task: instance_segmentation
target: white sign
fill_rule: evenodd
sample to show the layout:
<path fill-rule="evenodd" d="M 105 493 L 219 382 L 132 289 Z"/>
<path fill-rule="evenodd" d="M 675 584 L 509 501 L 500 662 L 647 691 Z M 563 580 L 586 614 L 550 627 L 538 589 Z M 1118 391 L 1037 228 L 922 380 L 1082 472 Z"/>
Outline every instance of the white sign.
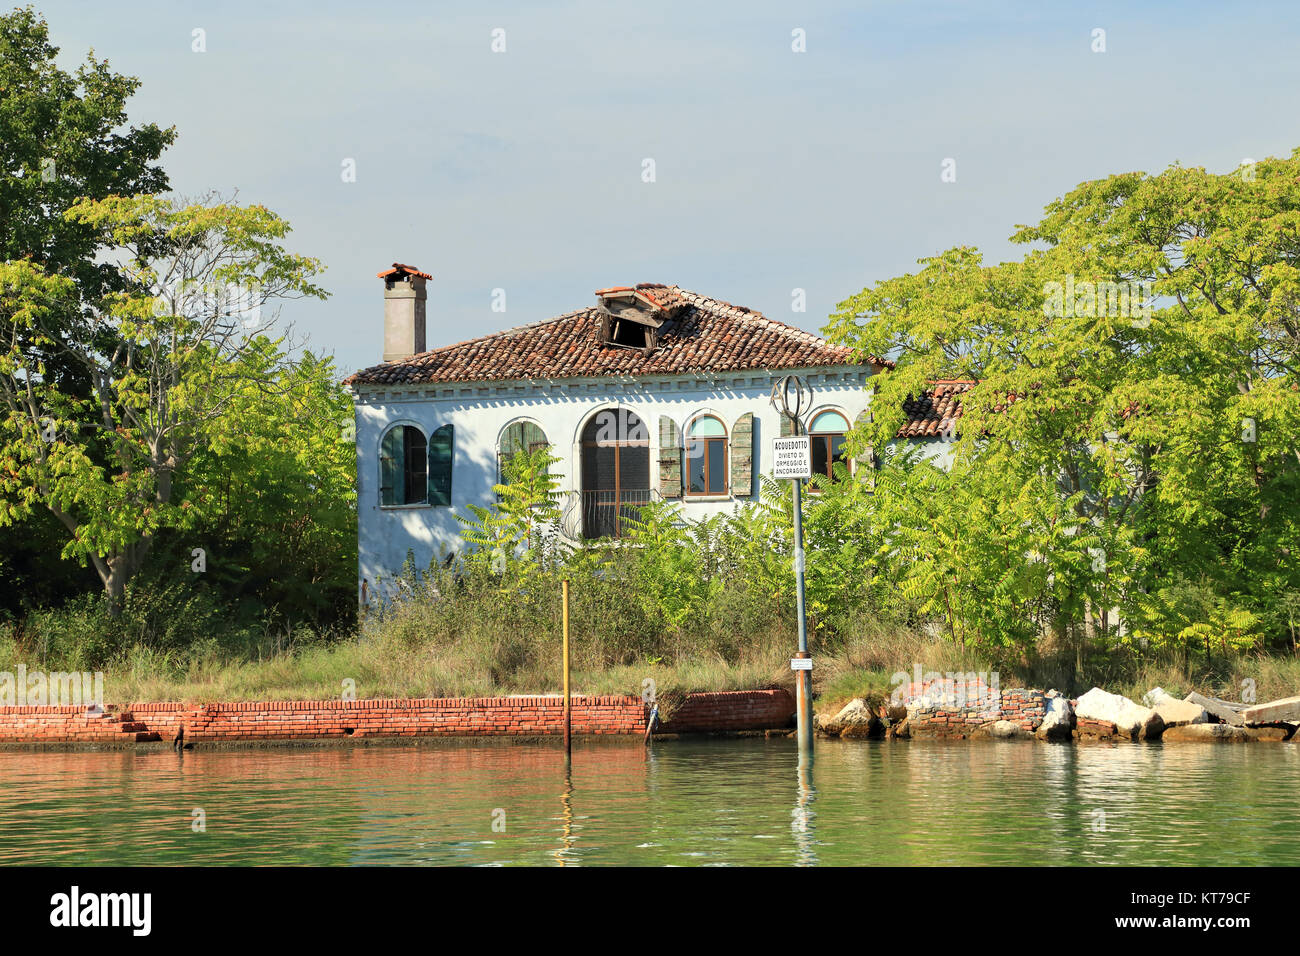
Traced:
<path fill-rule="evenodd" d="M 790 661 L 792 670 L 796 671 L 803 670 L 813 670 L 813 663 L 811 658 L 795 658 Z"/>
<path fill-rule="evenodd" d="M 810 439 L 807 435 L 773 439 L 774 462 L 773 477 L 777 479 L 798 479 L 812 477 Z"/>

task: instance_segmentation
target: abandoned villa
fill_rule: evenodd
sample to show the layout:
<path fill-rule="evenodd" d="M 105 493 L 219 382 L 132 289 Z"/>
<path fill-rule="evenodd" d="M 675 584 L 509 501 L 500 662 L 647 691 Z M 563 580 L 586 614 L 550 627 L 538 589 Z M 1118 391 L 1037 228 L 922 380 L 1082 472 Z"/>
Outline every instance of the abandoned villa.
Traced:
<path fill-rule="evenodd" d="M 455 513 L 492 502 L 503 464 L 515 451 L 549 445 L 559 461 L 551 470 L 562 491 L 560 533 L 570 541 L 621 536 L 639 507 L 652 500 L 672 500 L 688 521 L 734 507 L 758 494 L 758 475 L 771 471 L 772 439 L 790 433 L 789 423 L 768 401 L 774 383 L 796 372 L 812 386 L 814 402 L 801 423 L 812 439 L 813 471 L 830 475 L 833 463 L 843 460 L 852 472 L 864 464 L 846 458 L 843 438 L 855 420 L 870 413 L 869 378 L 887 365 L 879 360 L 856 363 L 848 349 L 754 311 L 674 286 L 647 283 L 598 290 L 595 303 L 557 317 L 426 351 L 427 273 L 401 263 L 379 273 L 384 289 L 384 361 L 347 378 L 355 400 L 358 505 L 359 585 L 363 595 L 379 596 L 412 553 L 419 568 L 462 545 Z M 954 399 L 965 383 L 944 383 L 907 405 L 908 420 L 899 438 L 934 442 L 959 412 Z"/>

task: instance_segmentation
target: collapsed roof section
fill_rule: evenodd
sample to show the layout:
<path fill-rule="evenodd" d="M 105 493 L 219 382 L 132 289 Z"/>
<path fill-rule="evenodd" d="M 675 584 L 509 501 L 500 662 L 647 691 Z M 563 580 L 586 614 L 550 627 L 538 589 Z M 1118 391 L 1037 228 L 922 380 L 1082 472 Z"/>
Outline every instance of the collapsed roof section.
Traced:
<path fill-rule="evenodd" d="M 613 287 L 596 291 L 602 346 L 609 347 L 641 349 L 647 356 L 659 347 L 661 330 L 685 309 L 685 302 L 663 285 L 645 283 L 632 287 Z"/>

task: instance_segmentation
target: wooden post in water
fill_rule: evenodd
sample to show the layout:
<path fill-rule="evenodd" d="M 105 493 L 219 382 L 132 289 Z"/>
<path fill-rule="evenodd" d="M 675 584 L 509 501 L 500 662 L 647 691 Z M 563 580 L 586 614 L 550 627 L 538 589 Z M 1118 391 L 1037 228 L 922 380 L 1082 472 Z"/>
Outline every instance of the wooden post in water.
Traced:
<path fill-rule="evenodd" d="M 563 685 L 564 742 L 566 762 L 571 758 L 571 719 L 569 629 L 569 579 L 564 579 L 562 583 Z"/>

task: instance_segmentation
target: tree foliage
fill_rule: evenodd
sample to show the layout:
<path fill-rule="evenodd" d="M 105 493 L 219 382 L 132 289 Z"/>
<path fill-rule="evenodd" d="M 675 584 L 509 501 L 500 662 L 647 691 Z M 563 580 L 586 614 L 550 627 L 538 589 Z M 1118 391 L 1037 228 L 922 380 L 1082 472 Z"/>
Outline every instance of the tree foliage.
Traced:
<path fill-rule="evenodd" d="M 204 633 L 217 618 L 234 631 L 309 624 L 333 630 L 355 614 L 355 464 L 351 402 L 331 361 L 307 353 L 295 357 L 268 336 L 275 301 L 322 293 L 312 280 L 320 265 L 281 248 L 289 225 L 261 206 L 240 206 L 208 195 L 190 204 L 166 197 L 168 177 L 156 161 L 176 136 L 174 129 L 129 122 L 126 105 L 140 84 L 92 55 L 72 73 L 59 68 L 45 21 L 28 8 L 0 15 L 0 536 L 1 615 L 68 605 L 69 634 L 94 631 L 99 655 L 115 630 L 122 646 L 157 631 L 171 643 Z M 103 612 L 89 593 L 97 586 L 125 616 L 115 624 L 81 626 Z M 192 571 L 196 549 L 205 554 L 206 570 Z M 55 610 L 39 618 L 54 628 Z"/>
<path fill-rule="evenodd" d="M 531 450 L 520 450 L 503 461 L 503 481 L 492 488 L 498 499 L 490 506 L 468 504 L 470 516 L 455 515 L 461 526 L 461 537 L 470 547 L 471 560 L 487 563 L 494 572 L 504 575 L 509 564 L 527 570 L 548 557 L 558 542 L 559 501 L 561 496 L 558 480 L 551 475 L 551 468 L 561 460 L 554 456 L 549 445 Z"/>
<path fill-rule="evenodd" d="M 168 187 L 167 174 L 156 162 L 175 137 L 175 129 L 128 122 L 126 104 L 140 84 L 135 78 L 115 73 L 106 61 L 90 55 L 74 72 L 60 69 L 45 20 L 28 8 L 0 14 L 0 262 L 30 261 L 45 273 L 71 278 L 74 284 L 46 318 L 45 328 L 60 336 L 90 334 L 86 305 L 119 281 L 117 271 L 99 258 L 98 238 L 90 226 L 65 217 L 67 210 L 85 199 L 164 192 Z M 47 511 L 0 529 L 0 570 L 11 585 L 0 598 L 0 609 L 48 603 L 84 588 L 88 572 L 58 558 L 66 531 Z M 67 391 L 87 395 L 90 387 L 83 371 L 60 352 L 30 338 L 23 347 L 40 354 L 47 374 Z"/>
<path fill-rule="evenodd" d="M 223 418 L 247 381 L 266 383 L 268 370 L 244 360 L 257 350 L 256 338 L 274 322 L 268 307 L 282 298 L 326 295 L 312 280 L 320 264 L 280 247 L 289 225 L 264 208 L 218 202 L 185 205 L 178 201 L 143 197 L 83 201 L 67 211 L 67 218 L 91 227 L 115 260 L 122 288 L 107 291 L 94 302 L 88 334 L 71 334 L 56 321 L 66 303 L 78 295 L 74 281 L 25 259 L 0 266 L 0 523 L 22 518 L 34 507 L 47 507 L 69 532 L 63 556 L 87 560 L 96 568 L 110 602 L 116 604 L 161 529 L 190 527 L 192 503 L 174 495 L 174 485 L 198 452 L 218 439 Z M 50 372 L 46 352 L 60 356 L 90 381 L 90 394 L 70 388 Z"/>
<path fill-rule="evenodd" d="M 126 103 L 139 87 L 138 79 L 112 72 L 107 61 L 91 56 L 72 74 L 56 64 L 57 48 L 50 44 L 47 23 L 30 9 L 18 9 L 0 17 L 0 170 L 0 259 L 31 258 L 46 269 L 72 275 L 94 296 L 115 279 L 112 270 L 94 262 L 99 238 L 91 226 L 63 216 L 66 211 L 86 198 L 166 192 L 167 176 L 155 162 L 175 137 L 175 131 L 152 124 L 127 126 Z"/>
<path fill-rule="evenodd" d="M 898 365 L 875 381 L 874 417 L 856 441 L 882 447 L 901 424 L 903 400 L 939 378 L 977 381 L 965 395 L 952 474 L 924 478 L 933 508 L 912 497 L 882 496 L 882 508 L 895 510 L 912 561 L 903 564 L 902 588 L 943 617 L 960 641 L 963 630 L 985 643 L 1033 641 L 1040 628 L 1026 626 L 1029 613 L 1061 637 L 1112 644 L 1117 623 L 1171 640 L 1184 640 L 1191 625 L 1257 636 L 1253 621 L 1272 620 L 1277 596 L 1300 588 L 1300 213 L 1300 153 L 1220 175 L 1176 166 L 1157 175 L 1125 174 L 1082 184 L 1049 206 L 1039 224 L 1019 228 L 1012 239 L 1031 248 L 1024 259 L 987 267 L 976 250 L 962 246 L 921 261 L 920 271 L 878 283 L 843 302 L 825 331 L 860 354 L 889 355 Z M 1212 598 L 1192 621 L 1172 610 L 1175 575 L 1198 581 Z M 958 583 L 967 600 L 952 605 L 947 594 Z"/>

